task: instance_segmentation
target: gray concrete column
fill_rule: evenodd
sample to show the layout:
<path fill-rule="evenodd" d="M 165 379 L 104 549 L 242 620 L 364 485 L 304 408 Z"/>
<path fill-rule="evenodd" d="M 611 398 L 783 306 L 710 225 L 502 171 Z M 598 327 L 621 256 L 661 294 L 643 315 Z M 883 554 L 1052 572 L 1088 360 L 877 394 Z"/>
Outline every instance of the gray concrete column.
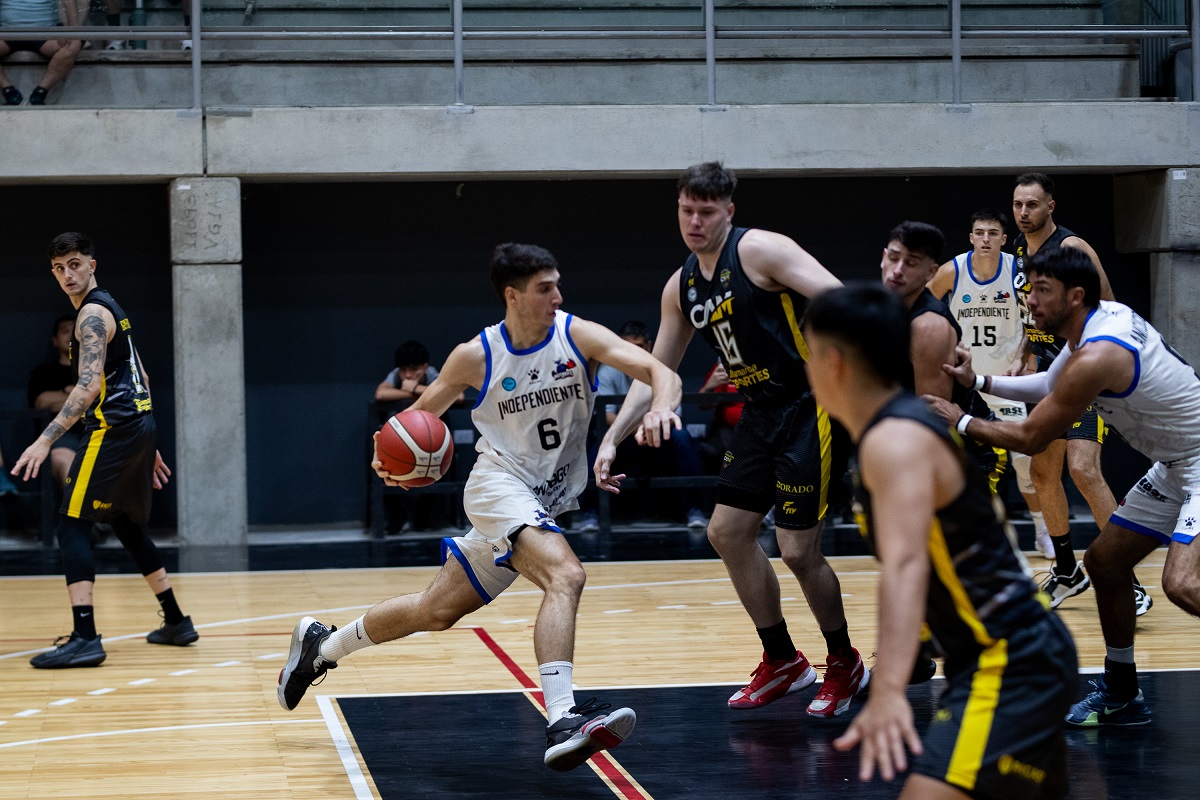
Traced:
<path fill-rule="evenodd" d="M 1117 176 L 1115 180 L 1114 203 L 1116 244 L 1119 251 L 1150 253 L 1152 296 L 1151 322 L 1180 353 L 1194 366 L 1200 367 L 1200 168 L 1175 168 Z"/>
<path fill-rule="evenodd" d="M 237 179 L 179 178 L 170 183 L 171 246 L 173 266 L 174 342 L 177 446 L 175 476 L 178 486 L 178 525 L 181 542 L 180 567 L 185 571 L 246 569 L 248 564 L 243 314 L 241 252 L 240 183 Z"/>

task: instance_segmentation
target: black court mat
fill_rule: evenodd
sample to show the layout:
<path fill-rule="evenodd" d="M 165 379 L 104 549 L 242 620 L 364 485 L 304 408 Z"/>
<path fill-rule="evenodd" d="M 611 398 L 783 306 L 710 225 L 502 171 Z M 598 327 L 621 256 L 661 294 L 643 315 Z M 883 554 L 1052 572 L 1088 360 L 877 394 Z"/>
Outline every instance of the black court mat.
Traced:
<path fill-rule="evenodd" d="M 871 799 L 897 797 L 901 782 L 861 784 L 857 779 L 857 755 L 834 751 L 832 743 L 849 725 L 849 717 L 827 722 L 810 718 L 803 712 L 814 688 L 754 711 L 733 712 L 724 705 L 732 686 L 705 686 L 576 693 L 580 701 L 593 694 L 605 702 L 630 706 L 638 712 L 638 729 L 611 755 L 654 798 L 777 798 L 830 797 Z M 610 798 L 617 796 L 586 765 L 564 775 L 542 767 L 545 720 L 521 693 L 459 695 L 355 697 L 337 700 L 382 799 L 477 797 L 495 798 Z M 1143 729 L 1068 731 L 1072 799 L 1181 800 L 1200 797 L 1200 774 L 1195 747 L 1200 729 L 1200 672 L 1142 673 L 1142 687 L 1155 713 L 1152 725 Z M 937 681 L 909 690 L 920 730 L 925 731 L 943 682 Z"/>

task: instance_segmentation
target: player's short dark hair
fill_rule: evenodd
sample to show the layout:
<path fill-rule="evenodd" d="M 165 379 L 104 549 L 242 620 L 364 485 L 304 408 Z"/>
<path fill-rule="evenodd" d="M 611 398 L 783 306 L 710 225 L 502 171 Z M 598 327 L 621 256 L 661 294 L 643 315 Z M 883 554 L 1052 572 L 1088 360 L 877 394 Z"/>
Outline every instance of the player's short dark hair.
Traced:
<path fill-rule="evenodd" d="M 497 246 L 493 253 L 490 266 L 491 285 L 503 301 L 505 288 L 511 286 L 519 290 L 523 290 L 531 277 L 541 272 L 558 269 L 558 262 L 549 251 L 539 246 L 509 242 Z"/>
<path fill-rule="evenodd" d="M 632 320 L 624 323 L 617 331 L 617 335 L 623 338 L 639 338 L 649 341 L 649 337 L 646 324 L 640 321 Z"/>
<path fill-rule="evenodd" d="M 401 344 L 396 350 L 394 356 L 394 367 L 399 368 L 428 365 L 429 361 L 429 353 L 426 347 L 418 341 L 410 340 Z"/>
<path fill-rule="evenodd" d="M 912 252 L 923 253 L 935 261 L 940 262 L 945 243 L 945 237 L 941 230 L 935 226 L 924 222 L 907 220 L 894 227 L 889 235 L 889 242 L 898 241 L 907 249 Z"/>
<path fill-rule="evenodd" d="M 84 234 L 76 232 L 66 232 L 54 237 L 48 247 L 48 258 L 52 260 L 59 257 L 65 256 L 73 252 L 77 252 L 90 258 L 95 257 L 95 248 L 93 242 Z"/>
<path fill-rule="evenodd" d="M 722 163 L 713 161 L 696 164 L 686 169 L 680 176 L 677 183 L 677 192 L 697 200 L 708 201 L 723 201 L 732 199 L 737 183 L 737 178 L 733 171 L 725 168 Z"/>
<path fill-rule="evenodd" d="M 1052 197 L 1055 190 L 1055 184 L 1052 178 L 1043 173 L 1035 172 L 1029 172 L 1019 175 L 1015 180 L 1014 187 L 1037 185 L 1041 187 L 1047 196 Z"/>
<path fill-rule="evenodd" d="M 973 228 L 975 223 L 983 221 L 994 221 L 999 223 L 1002 231 L 1007 228 L 1008 222 L 1007 216 L 1002 212 L 995 209 L 987 208 L 976 210 L 971 218 L 971 227 Z"/>
<path fill-rule="evenodd" d="M 59 326 L 65 322 L 70 322 L 74 326 L 76 319 L 76 315 L 72 314 L 61 314 L 54 322 L 51 332 L 52 337 L 57 335 Z"/>
<path fill-rule="evenodd" d="M 865 366 L 878 378 L 888 383 L 902 384 L 911 369 L 910 354 L 910 323 L 901 299 L 883 284 L 876 282 L 852 281 L 841 287 L 825 291 L 811 301 L 804 322 L 811 331 L 834 339 L 853 350 Z"/>
<path fill-rule="evenodd" d="M 1040 249 L 1029 261 L 1026 266 L 1026 273 L 1032 275 L 1039 275 L 1061 281 L 1067 289 L 1078 287 L 1084 288 L 1084 305 L 1089 308 L 1096 308 L 1100 300 L 1100 289 L 1101 283 L 1098 270 L 1087 253 L 1077 248 L 1066 246 L 1054 246 Z"/>

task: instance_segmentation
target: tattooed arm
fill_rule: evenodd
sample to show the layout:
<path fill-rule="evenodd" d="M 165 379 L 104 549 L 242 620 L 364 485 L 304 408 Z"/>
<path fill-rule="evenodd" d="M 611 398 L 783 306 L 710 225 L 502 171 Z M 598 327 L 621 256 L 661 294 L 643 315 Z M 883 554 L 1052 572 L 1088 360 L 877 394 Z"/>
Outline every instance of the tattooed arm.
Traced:
<path fill-rule="evenodd" d="M 108 343 L 116 329 L 115 319 L 107 309 L 95 304 L 87 304 L 80 310 L 76 330 L 76 337 L 79 342 L 79 374 L 77 383 L 59 412 L 34 443 L 28 447 L 14 466 L 11 474 L 20 475 L 24 481 L 35 478 L 52 445 L 68 430 L 76 424 L 98 395 L 104 379 L 104 368 Z"/>

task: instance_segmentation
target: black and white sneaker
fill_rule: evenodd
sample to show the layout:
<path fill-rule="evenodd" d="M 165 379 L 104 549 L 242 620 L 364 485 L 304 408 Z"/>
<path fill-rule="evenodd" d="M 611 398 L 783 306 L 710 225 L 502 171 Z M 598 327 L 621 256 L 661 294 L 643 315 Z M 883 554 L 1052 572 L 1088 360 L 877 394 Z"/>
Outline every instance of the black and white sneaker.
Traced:
<path fill-rule="evenodd" d="M 292 711 L 303 697 L 308 687 L 316 683 L 330 669 L 337 668 L 337 664 L 320 656 L 320 644 L 335 631 L 336 627 L 328 627 L 311 617 L 303 617 L 297 625 L 292 637 L 288 660 L 279 677 L 277 696 L 282 707 Z"/>
<path fill-rule="evenodd" d="M 636 722 L 636 714 L 631 708 L 622 708 L 609 712 L 611 704 L 598 704 L 594 697 L 571 708 L 565 715 L 546 729 L 547 745 L 544 762 L 551 770 L 563 772 L 574 769 L 598 752 L 616 747 L 632 733 Z"/>
<path fill-rule="evenodd" d="M 1084 572 L 1082 566 L 1082 562 L 1077 562 L 1073 571 L 1068 575 L 1059 574 L 1056 566 L 1051 568 L 1049 577 L 1042 585 L 1042 590 L 1050 596 L 1050 608 L 1056 608 L 1066 599 L 1084 592 L 1090 585 L 1090 580 Z"/>
<path fill-rule="evenodd" d="M 69 635 L 60 636 L 55 641 L 55 649 L 33 657 L 30 662 L 33 667 L 41 669 L 54 669 L 99 666 L 106 658 L 100 635 L 90 639 L 86 638 L 73 630 Z"/>
<path fill-rule="evenodd" d="M 1135 612 L 1137 617 L 1145 615 L 1150 609 L 1153 603 L 1153 599 L 1146 591 L 1146 590 L 1135 577 L 1134 582 Z"/>

